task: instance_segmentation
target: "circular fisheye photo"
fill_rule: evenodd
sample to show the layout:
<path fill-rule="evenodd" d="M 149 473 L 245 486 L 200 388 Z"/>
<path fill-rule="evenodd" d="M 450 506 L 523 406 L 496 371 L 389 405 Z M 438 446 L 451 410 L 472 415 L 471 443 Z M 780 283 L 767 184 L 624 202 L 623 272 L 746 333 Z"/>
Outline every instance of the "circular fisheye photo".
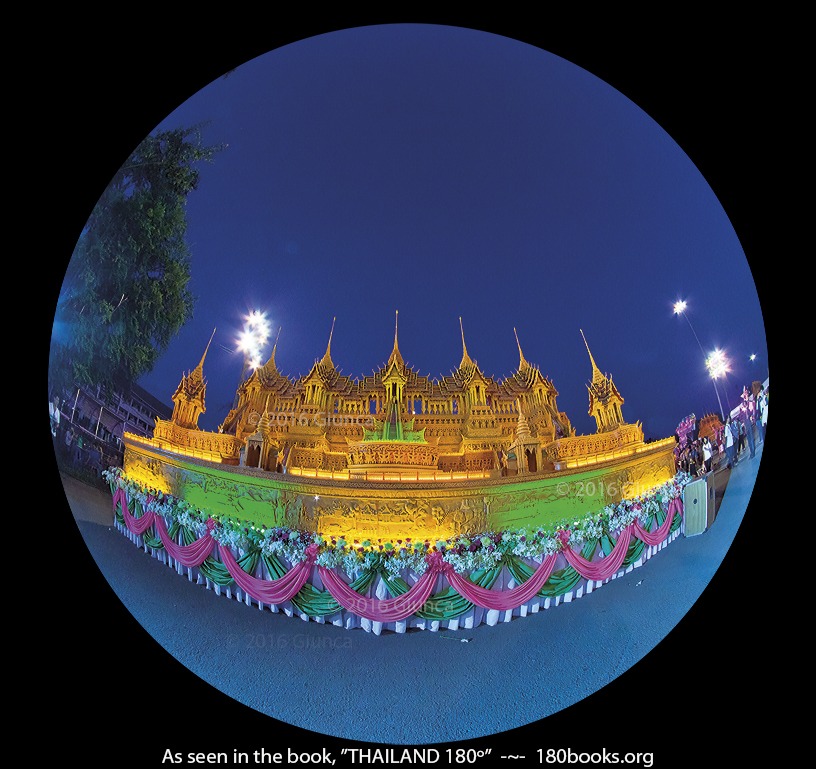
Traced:
<path fill-rule="evenodd" d="M 770 364 L 758 291 L 765 266 L 745 240 L 752 225 L 729 137 L 741 120 L 708 73 L 725 72 L 725 53 L 680 66 L 675 41 L 605 50 L 569 49 L 555 41 L 456 26 L 392 24 L 320 31 L 257 50 L 234 48 L 206 58 L 191 48 L 157 53 L 149 73 L 134 62 L 122 66 L 120 92 L 100 94 L 71 130 L 86 161 L 71 209 L 76 215 L 53 288 L 48 377 L 50 431 L 56 465 L 48 498 L 72 555 L 67 572 L 48 564 L 71 627 L 56 702 L 88 694 L 72 721 L 92 720 L 121 737 L 121 754 L 163 764 L 612 763 L 646 766 L 698 756 L 720 713 L 756 718 L 734 650 L 743 644 L 754 527 L 745 530 L 767 438 Z M 71 77 L 100 66 L 80 54 L 67 65 Z"/>

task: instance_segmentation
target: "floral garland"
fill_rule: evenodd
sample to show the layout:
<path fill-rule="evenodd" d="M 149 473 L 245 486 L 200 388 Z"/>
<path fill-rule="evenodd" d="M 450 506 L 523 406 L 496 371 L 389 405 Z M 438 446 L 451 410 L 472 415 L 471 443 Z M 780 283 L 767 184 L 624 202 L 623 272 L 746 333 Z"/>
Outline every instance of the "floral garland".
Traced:
<path fill-rule="evenodd" d="M 487 531 L 473 536 L 456 536 L 443 540 L 413 541 L 409 538 L 391 541 L 352 540 L 311 532 L 302 532 L 283 527 L 270 527 L 223 515 L 213 515 L 195 508 L 186 501 L 141 485 L 127 478 L 121 468 L 111 468 L 102 474 L 112 487 L 123 488 L 129 499 L 137 499 L 144 510 L 149 500 L 153 510 L 164 517 L 175 520 L 201 538 L 209 531 L 218 543 L 247 551 L 258 550 L 263 554 L 281 556 L 293 564 L 304 560 L 306 548 L 313 544 L 318 546 L 316 563 L 326 568 L 339 568 L 352 577 L 366 571 L 380 571 L 396 577 L 405 569 L 421 576 L 427 568 L 426 554 L 437 551 L 459 573 L 494 568 L 505 555 L 512 554 L 524 558 L 540 558 L 563 549 L 561 535 L 563 531 L 570 547 L 579 549 L 585 544 L 624 529 L 636 520 L 645 526 L 656 513 L 667 508 L 670 501 L 682 495 L 684 486 L 693 479 L 689 474 L 681 471 L 675 477 L 644 495 L 619 502 L 572 520 L 563 520 L 549 527 L 532 527 L 496 532 Z M 216 523 L 207 527 L 208 518 Z"/>

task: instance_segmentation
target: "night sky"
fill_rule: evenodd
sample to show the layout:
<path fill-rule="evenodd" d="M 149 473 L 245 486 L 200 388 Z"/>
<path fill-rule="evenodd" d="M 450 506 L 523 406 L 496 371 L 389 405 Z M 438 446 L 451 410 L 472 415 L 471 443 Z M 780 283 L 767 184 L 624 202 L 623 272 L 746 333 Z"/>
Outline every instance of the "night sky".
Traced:
<path fill-rule="evenodd" d="M 337 368 L 351 377 L 369 375 L 387 359 L 393 344 L 395 311 L 399 311 L 399 348 L 407 363 L 436 378 L 457 367 L 462 357 L 460 315 L 468 351 L 484 373 L 502 380 L 519 366 L 515 327 L 526 359 L 552 380 L 559 393 L 558 403 L 580 435 L 594 432 L 586 386 L 592 372 L 580 328 L 600 369 L 610 374 L 624 400 L 623 415 L 627 422 L 642 421 L 647 439 L 670 436 L 685 414 L 718 411 L 717 396 L 689 322 L 671 312 L 675 300 L 686 299 L 689 318 L 705 351 L 723 348 L 733 371 L 719 388 L 724 409 L 735 405 L 743 385 L 768 376 L 767 346 L 757 291 L 742 245 L 717 195 L 681 146 L 647 112 L 599 77 L 563 58 L 517 40 L 471 29 L 418 25 L 395 25 L 336 31 L 289 44 L 241 64 L 225 78 L 218 77 L 159 122 L 162 130 L 207 120 L 204 143 L 229 145 L 211 164 L 201 164 L 201 186 L 188 198 L 188 240 L 193 256 L 190 289 L 198 298 L 195 313 L 142 386 L 169 405 L 182 374 L 197 364 L 214 328 L 218 328 L 203 368 L 209 385 L 200 428 L 214 430 L 230 408 L 244 363 L 235 343 L 248 311 L 265 311 L 275 333 L 282 326 L 275 359 L 281 372 L 304 376 L 323 354 L 336 316 L 330 354 Z"/>

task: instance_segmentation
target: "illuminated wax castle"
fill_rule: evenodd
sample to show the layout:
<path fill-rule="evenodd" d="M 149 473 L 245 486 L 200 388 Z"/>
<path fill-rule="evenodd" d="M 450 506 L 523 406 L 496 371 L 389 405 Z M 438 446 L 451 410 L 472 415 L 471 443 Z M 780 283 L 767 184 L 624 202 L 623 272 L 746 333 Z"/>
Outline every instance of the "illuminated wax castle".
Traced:
<path fill-rule="evenodd" d="M 611 379 L 600 372 L 590 352 L 589 412 L 597 421 L 597 433 L 577 436 L 566 414 L 557 409 L 555 385 L 526 360 L 516 334 L 519 358 L 518 370 L 501 381 L 484 375 L 468 352 L 460 319 L 462 358 L 457 369 L 439 379 L 430 379 L 407 366 L 399 349 L 397 327 L 388 361 L 371 376 L 355 379 L 340 374 L 331 357 L 332 326 L 326 351 L 306 375 L 293 380 L 277 371 L 276 344 L 266 364 L 257 368 L 237 389 L 236 404 L 215 433 L 199 430 L 196 422 L 205 409 L 204 356 L 196 368 L 184 376 L 174 396 L 173 419 L 157 421 L 152 440 L 126 434 L 125 473 L 134 479 L 208 509 L 276 525 L 362 536 L 394 537 L 402 535 L 444 536 L 544 521 L 600 507 L 663 483 L 674 475 L 673 438 L 645 445 L 641 425 L 624 423 L 621 408 L 623 401 Z"/>
<path fill-rule="evenodd" d="M 484 375 L 468 353 L 460 320 L 463 354 L 457 369 L 448 376 L 432 380 L 407 366 L 399 349 L 397 327 L 388 361 L 371 376 L 355 379 L 339 374 L 331 358 L 331 335 L 323 359 L 315 362 L 309 374 L 293 382 L 276 369 L 275 348 L 269 361 L 240 386 L 238 406 L 230 412 L 219 429 L 243 442 L 255 434 L 260 453 L 248 449 L 246 463 L 268 470 L 286 467 L 288 471 L 348 471 L 351 477 L 375 477 L 377 471 L 393 478 L 433 478 L 433 473 L 465 473 L 477 478 L 500 473 L 504 462 L 510 472 L 536 471 L 550 466 L 542 447 L 574 433 L 566 414 L 557 411 L 555 386 L 524 359 L 519 345 L 520 363 L 516 373 L 499 383 Z M 518 444 L 519 424 L 523 425 L 523 443 Z"/>

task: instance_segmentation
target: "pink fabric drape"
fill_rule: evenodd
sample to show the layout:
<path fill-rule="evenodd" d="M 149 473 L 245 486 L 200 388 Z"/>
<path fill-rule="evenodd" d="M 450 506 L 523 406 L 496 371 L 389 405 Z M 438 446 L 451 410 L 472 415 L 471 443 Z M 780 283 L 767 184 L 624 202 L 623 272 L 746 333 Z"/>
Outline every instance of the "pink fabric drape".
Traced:
<path fill-rule="evenodd" d="M 129 512 L 126 495 L 123 489 L 119 488 L 114 494 L 113 501 L 115 507 L 120 501 L 123 518 L 128 529 L 135 534 L 141 535 L 153 524 L 165 549 L 170 556 L 186 567 L 199 566 L 212 551 L 215 543 L 209 532 L 213 524 L 212 519 L 208 520 L 208 533 L 188 546 L 180 546 L 172 540 L 168 533 L 162 516 L 156 514 L 149 506 L 153 498 L 148 496 L 147 508 L 141 518 L 137 519 Z"/>
<path fill-rule="evenodd" d="M 682 515 L 683 510 L 682 501 L 679 497 L 671 500 L 668 505 L 666 517 L 662 525 L 653 532 L 649 532 L 641 526 L 639 522 L 635 521 L 633 525 L 633 532 L 636 537 L 651 546 L 655 546 L 661 543 L 666 539 L 670 532 L 671 526 L 676 513 L 678 512 Z"/>
<path fill-rule="evenodd" d="M 540 565 L 529 579 L 520 585 L 507 591 L 497 591 L 481 587 L 474 584 L 467 579 L 457 574 L 449 564 L 445 574 L 451 586 L 461 595 L 477 606 L 488 609 L 508 610 L 516 608 L 530 600 L 540 591 L 551 575 L 556 559 L 556 555 L 552 554 L 545 557 Z"/>
<path fill-rule="evenodd" d="M 145 511 L 144 515 L 140 518 L 136 518 L 129 512 L 127 501 L 127 496 L 123 488 L 118 488 L 114 494 L 113 499 L 114 511 L 117 504 L 121 503 L 122 514 L 126 525 L 129 530 L 135 534 L 140 535 L 144 533 L 153 523 L 154 514 L 152 510 Z"/>
<path fill-rule="evenodd" d="M 282 603 L 289 600 L 298 593 L 310 574 L 311 567 L 316 557 L 317 546 L 313 544 L 306 548 L 306 559 L 298 563 L 282 577 L 276 580 L 268 580 L 256 578 L 246 573 L 239 565 L 227 546 L 218 546 L 222 561 L 237 585 L 254 599 L 260 602 L 273 604 Z"/>
<path fill-rule="evenodd" d="M 439 572 L 443 570 L 440 564 L 442 554 L 436 553 L 426 557 L 430 567 L 407 592 L 395 598 L 382 600 L 366 598 L 353 590 L 334 572 L 319 566 L 318 571 L 324 586 L 343 608 L 370 620 L 383 622 L 398 621 L 406 618 L 419 611 L 429 598 Z M 433 559 L 433 555 L 439 555 L 440 559 Z"/>
<path fill-rule="evenodd" d="M 563 551 L 568 564 L 574 568 L 582 577 L 597 581 L 602 581 L 608 579 L 620 569 L 627 553 L 633 530 L 632 524 L 621 532 L 615 545 L 609 555 L 597 562 L 590 561 L 574 551 L 568 544 L 569 532 L 561 532 L 559 535 L 564 546 Z"/>
<path fill-rule="evenodd" d="M 509 610 L 514 609 L 535 597 L 550 577 L 556 560 L 556 554 L 547 555 L 529 580 L 508 591 L 498 591 L 480 587 L 456 573 L 438 551 L 425 556 L 429 568 L 406 593 L 395 598 L 383 600 L 365 598 L 349 587 L 334 571 L 318 566 L 318 572 L 325 587 L 344 609 L 371 620 L 385 622 L 403 620 L 420 610 L 427 601 L 439 574 L 443 573 L 454 590 L 475 605 L 485 609 Z M 652 547 L 658 545 L 668 537 L 675 514 L 683 514 L 682 499 L 676 498 L 669 502 L 665 521 L 655 531 L 649 532 L 636 521 L 622 531 L 609 555 L 596 562 L 588 561 L 568 545 L 569 532 L 560 532 L 565 559 L 583 578 L 599 581 L 607 580 L 621 568 L 633 535 Z M 297 594 L 307 580 L 318 553 L 318 544 L 313 544 L 306 548 L 306 558 L 277 580 L 258 579 L 246 573 L 239 565 L 227 546 L 219 546 L 222 561 L 237 585 L 258 602 L 274 604 L 283 603 Z M 149 508 L 152 496 L 148 501 L 144 515 L 137 519 L 129 512 L 125 490 L 119 487 L 113 494 L 113 506 L 120 504 L 126 527 L 136 534 L 142 534 L 153 524 L 168 554 L 186 567 L 199 566 L 213 551 L 216 544 L 210 533 L 215 524 L 212 518 L 207 521 L 208 533 L 188 546 L 177 545 L 170 537 L 163 518 Z"/>
<path fill-rule="evenodd" d="M 189 545 L 183 546 L 176 543 L 172 540 L 167 531 L 164 520 L 161 515 L 154 515 L 155 527 L 158 535 L 168 554 L 185 567 L 199 566 L 213 550 L 215 541 L 209 532 Z"/>

